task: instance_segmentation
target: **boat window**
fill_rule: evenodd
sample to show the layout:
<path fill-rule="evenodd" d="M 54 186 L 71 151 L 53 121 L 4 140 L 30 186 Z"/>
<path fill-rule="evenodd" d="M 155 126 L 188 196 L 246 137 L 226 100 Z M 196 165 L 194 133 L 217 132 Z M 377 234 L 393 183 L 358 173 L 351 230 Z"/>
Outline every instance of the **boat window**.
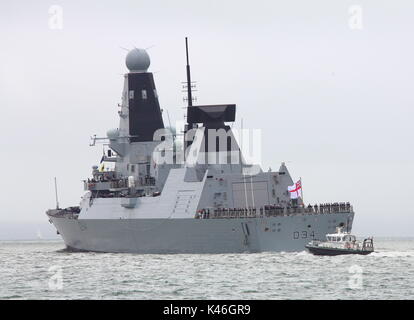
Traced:
<path fill-rule="evenodd" d="M 147 91 L 146 90 L 142 90 L 142 99 L 147 99 Z"/>

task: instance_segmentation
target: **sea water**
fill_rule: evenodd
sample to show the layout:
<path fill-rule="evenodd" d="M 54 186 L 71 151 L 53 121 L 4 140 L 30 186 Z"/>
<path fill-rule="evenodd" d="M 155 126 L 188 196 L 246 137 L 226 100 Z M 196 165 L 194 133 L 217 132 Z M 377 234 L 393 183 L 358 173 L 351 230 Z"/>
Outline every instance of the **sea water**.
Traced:
<path fill-rule="evenodd" d="M 0 241 L 0 299 L 414 299 L 414 239 L 374 239 L 375 252 L 367 256 L 355 255 L 333 256 L 315 256 L 305 251 L 298 252 L 227 254 L 179 254 L 157 255 L 147 254 L 79 253 L 67 252 L 62 241 Z"/>

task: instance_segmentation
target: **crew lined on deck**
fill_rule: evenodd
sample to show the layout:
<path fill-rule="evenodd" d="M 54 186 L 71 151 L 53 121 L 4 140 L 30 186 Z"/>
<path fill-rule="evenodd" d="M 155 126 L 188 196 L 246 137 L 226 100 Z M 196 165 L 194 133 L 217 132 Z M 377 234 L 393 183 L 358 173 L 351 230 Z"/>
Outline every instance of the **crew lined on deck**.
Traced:
<path fill-rule="evenodd" d="M 332 203 L 316 204 L 313 206 L 309 204 L 307 207 L 295 207 L 291 206 L 283 207 L 279 205 L 266 205 L 259 208 L 258 209 L 254 208 L 210 208 L 198 210 L 195 216 L 196 219 L 223 218 L 233 218 L 256 217 L 260 217 L 279 216 L 295 214 L 315 214 L 338 213 L 342 213 L 353 212 L 353 208 L 349 202 L 344 203 Z"/>

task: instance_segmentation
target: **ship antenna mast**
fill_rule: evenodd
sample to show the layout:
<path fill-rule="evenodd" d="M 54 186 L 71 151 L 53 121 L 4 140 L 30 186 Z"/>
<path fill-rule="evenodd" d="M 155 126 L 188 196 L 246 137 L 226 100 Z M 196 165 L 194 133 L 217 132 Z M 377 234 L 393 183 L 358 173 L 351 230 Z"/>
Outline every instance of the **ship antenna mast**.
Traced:
<path fill-rule="evenodd" d="M 59 209 L 58 195 L 57 186 L 57 180 L 55 176 L 54 181 L 55 185 L 55 189 L 56 205 L 56 209 Z"/>
<path fill-rule="evenodd" d="M 185 40 L 186 46 L 186 59 L 187 63 L 186 67 L 187 77 L 187 93 L 188 107 L 191 107 L 192 105 L 192 95 L 191 80 L 190 67 L 189 63 L 188 44 L 188 39 L 186 36 Z"/>

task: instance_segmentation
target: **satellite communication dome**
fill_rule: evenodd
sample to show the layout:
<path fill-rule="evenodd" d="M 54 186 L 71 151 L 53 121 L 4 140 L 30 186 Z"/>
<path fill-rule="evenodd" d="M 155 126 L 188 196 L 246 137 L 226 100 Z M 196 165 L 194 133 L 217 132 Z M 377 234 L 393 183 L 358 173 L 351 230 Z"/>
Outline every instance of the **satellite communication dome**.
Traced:
<path fill-rule="evenodd" d="M 130 51 L 129 52 L 126 57 L 126 65 L 130 72 L 146 72 L 150 65 L 150 58 L 146 50 L 142 49 L 135 48 Z"/>
<path fill-rule="evenodd" d="M 107 135 L 108 139 L 112 140 L 116 140 L 119 136 L 119 129 L 117 128 L 115 129 L 111 129 L 107 131 Z"/>

